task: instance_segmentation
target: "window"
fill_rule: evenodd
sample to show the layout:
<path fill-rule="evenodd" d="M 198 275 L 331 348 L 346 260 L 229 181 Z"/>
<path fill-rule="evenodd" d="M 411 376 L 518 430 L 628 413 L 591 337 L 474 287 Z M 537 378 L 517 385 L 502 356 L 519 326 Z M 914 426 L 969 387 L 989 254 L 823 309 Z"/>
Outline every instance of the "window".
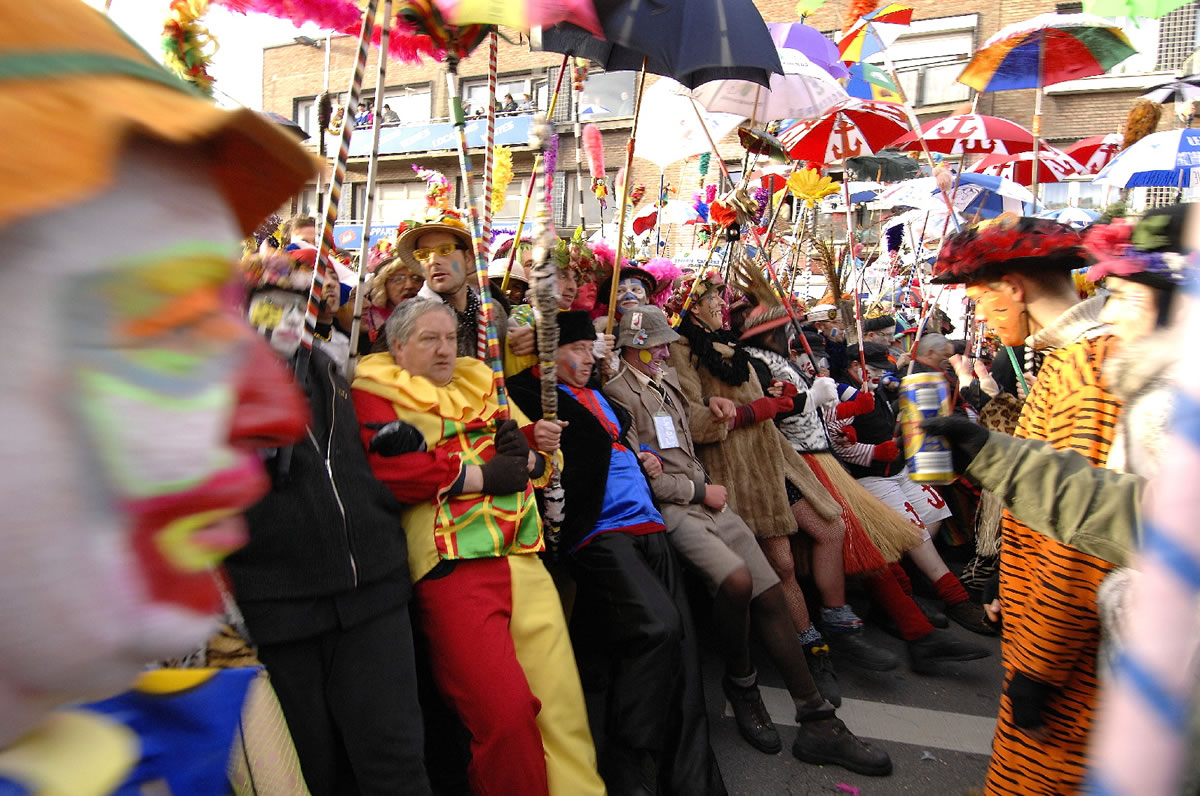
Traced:
<path fill-rule="evenodd" d="M 425 200 L 426 182 L 409 181 L 407 182 L 383 183 L 377 184 L 376 206 L 373 215 L 372 224 L 384 224 L 395 225 L 407 219 L 419 218 L 423 215 L 426 204 Z"/>
<path fill-rule="evenodd" d="M 468 115 L 482 114 L 486 112 L 488 97 L 488 86 L 486 82 L 464 82 L 461 89 L 463 106 Z M 530 93 L 530 81 L 525 78 L 520 79 L 502 79 L 497 82 L 496 100 L 499 105 L 503 106 L 505 96 L 510 94 L 518 105 L 522 102 L 523 97 L 526 93 Z"/>
<path fill-rule="evenodd" d="M 578 96 L 580 121 L 589 122 L 607 119 L 632 117 L 634 110 L 634 97 L 636 89 L 636 73 L 628 71 L 606 73 L 590 73 L 582 91 Z"/>
<path fill-rule="evenodd" d="M 295 106 L 294 121 L 311 136 L 317 134 L 316 102 L 315 98 L 295 100 Z"/>
<path fill-rule="evenodd" d="M 496 219 L 513 220 L 519 220 L 529 182 L 529 177 L 521 178 L 514 177 L 513 181 L 507 187 L 505 195 L 505 204 L 494 215 Z M 531 222 L 536 214 L 535 202 L 537 198 L 533 196 L 526 217 L 527 222 Z"/>
<path fill-rule="evenodd" d="M 1043 205 L 1048 209 L 1057 209 L 1067 207 L 1070 203 L 1070 192 L 1071 184 L 1067 182 L 1059 182 L 1055 183 L 1048 183 L 1040 185 L 1040 199 Z"/>
<path fill-rule="evenodd" d="M 1055 4 L 1055 12 L 1061 14 L 1078 14 L 1083 13 L 1083 2 L 1064 2 Z"/>
<path fill-rule="evenodd" d="M 572 230 L 580 224 L 578 184 L 575 172 L 571 171 L 566 176 L 566 185 L 568 189 L 565 197 L 566 205 L 566 226 Z M 584 217 L 587 222 L 589 230 L 596 230 L 600 225 L 602 215 L 599 202 L 591 190 L 591 181 L 586 171 L 582 175 L 584 202 Z M 607 200 L 607 209 L 603 211 L 603 219 L 605 223 L 615 222 L 615 215 L 619 210 L 617 197 L 613 189 L 613 182 L 617 172 L 615 168 L 606 171 L 609 189 Z M 627 212 L 627 221 L 632 218 L 634 211 L 632 207 Z"/>
<path fill-rule="evenodd" d="M 1157 44 L 1157 57 L 1155 67 L 1160 70 L 1180 70 L 1185 74 L 1196 73 L 1194 60 L 1189 68 L 1185 68 L 1200 44 L 1200 16 L 1196 12 L 1195 4 L 1190 3 L 1185 6 L 1168 13 L 1159 20 L 1159 38 Z"/>
<path fill-rule="evenodd" d="M 431 118 L 432 97 L 430 85 L 410 86 L 386 89 L 384 97 L 384 104 L 395 112 L 399 120 L 398 124 L 424 124 L 429 122 Z M 366 103 L 373 112 L 375 99 L 373 94 L 364 94 L 360 101 Z"/>
<path fill-rule="evenodd" d="M 307 186 L 296 194 L 296 213 L 307 214 L 317 214 L 317 192 L 315 186 Z"/>

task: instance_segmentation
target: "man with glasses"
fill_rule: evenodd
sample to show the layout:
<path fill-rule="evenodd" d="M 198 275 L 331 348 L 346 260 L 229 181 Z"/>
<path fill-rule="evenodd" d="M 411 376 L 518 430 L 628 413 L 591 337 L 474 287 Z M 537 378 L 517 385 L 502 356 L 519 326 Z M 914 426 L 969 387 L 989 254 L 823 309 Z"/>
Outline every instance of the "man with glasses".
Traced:
<path fill-rule="evenodd" d="M 470 357 L 477 356 L 478 340 L 483 322 L 482 304 L 477 289 L 470 284 L 474 271 L 471 255 L 471 236 L 460 214 L 449 208 L 433 221 L 412 227 L 401 235 L 397 243 L 397 253 L 406 263 L 423 269 L 426 281 L 417 296 L 444 302 L 454 310 L 458 320 L 457 355 Z M 526 355 L 533 352 L 533 329 L 515 330 L 510 345 L 515 353 Z M 507 314 L 499 301 L 493 301 L 495 328 L 502 351 L 509 331 Z"/>

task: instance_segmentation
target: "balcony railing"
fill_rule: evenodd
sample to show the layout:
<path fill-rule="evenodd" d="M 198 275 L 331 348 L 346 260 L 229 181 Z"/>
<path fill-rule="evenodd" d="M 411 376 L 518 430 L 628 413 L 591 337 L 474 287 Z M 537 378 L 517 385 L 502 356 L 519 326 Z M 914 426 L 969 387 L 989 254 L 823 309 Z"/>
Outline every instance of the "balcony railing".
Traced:
<path fill-rule="evenodd" d="M 418 124 L 381 125 L 378 152 L 382 155 L 387 155 L 454 150 L 457 146 L 457 136 L 452 123 L 447 121 Z M 508 146 L 529 144 L 532 113 L 519 114 L 498 115 L 495 125 L 495 144 Z M 466 121 L 466 138 L 469 148 L 482 148 L 485 144 L 486 118 L 477 118 Z M 351 138 L 349 156 L 354 157 L 366 157 L 370 154 L 371 136 L 370 128 L 357 128 Z M 327 151 L 336 151 L 339 141 L 338 136 L 327 132 L 326 139 Z"/>

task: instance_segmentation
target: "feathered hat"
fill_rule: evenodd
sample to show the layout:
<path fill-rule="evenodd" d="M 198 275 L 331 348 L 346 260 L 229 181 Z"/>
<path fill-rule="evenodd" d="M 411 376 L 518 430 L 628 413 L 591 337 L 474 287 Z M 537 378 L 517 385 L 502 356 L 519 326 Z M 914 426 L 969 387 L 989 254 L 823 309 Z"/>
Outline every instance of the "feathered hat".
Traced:
<path fill-rule="evenodd" d="M 942 245 L 933 268 L 932 284 L 966 283 L 1020 270 L 1048 272 L 1057 271 L 1065 272 L 1085 266 L 1089 260 L 1078 231 L 1069 226 L 1052 220 L 1004 214 L 994 219 L 973 226 L 949 236 Z"/>
<path fill-rule="evenodd" d="M 742 257 L 732 267 L 730 277 L 730 286 L 743 293 L 751 307 L 743 316 L 740 339 L 745 340 L 786 324 L 790 322 L 792 314 L 775 293 L 763 274 L 761 269 L 748 258 Z M 802 315 L 799 320 L 805 320 Z"/>
<path fill-rule="evenodd" d="M 1152 209 L 1135 224 L 1126 219 L 1116 219 L 1111 224 L 1091 226 L 1084 235 L 1084 245 L 1097 261 L 1087 272 L 1087 279 L 1094 283 L 1110 275 L 1142 283 L 1158 289 L 1171 289 L 1194 280 L 1197 275 L 1189 263 L 1188 250 L 1183 241 L 1191 204 L 1178 204 L 1169 207 Z"/>

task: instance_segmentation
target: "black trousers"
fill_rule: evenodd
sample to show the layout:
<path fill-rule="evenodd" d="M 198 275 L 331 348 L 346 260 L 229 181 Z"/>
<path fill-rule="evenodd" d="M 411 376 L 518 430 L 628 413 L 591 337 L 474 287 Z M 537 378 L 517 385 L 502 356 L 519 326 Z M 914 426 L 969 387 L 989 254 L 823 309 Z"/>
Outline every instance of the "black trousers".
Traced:
<path fill-rule="evenodd" d="M 600 734 L 601 769 L 611 794 L 625 793 L 630 767 L 636 769 L 639 756 L 649 755 L 657 762 L 659 793 L 695 796 L 725 794 L 725 787 L 711 749 L 696 639 L 678 564 L 665 532 L 634 536 L 613 531 L 597 536 L 570 557 L 570 569 L 578 585 L 579 601 L 571 628 L 588 690 L 588 671 L 596 671 L 598 657 L 608 674 L 604 717 Z"/>
<path fill-rule="evenodd" d="M 270 675 L 299 757 L 304 777 L 313 796 L 364 794 L 430 794 L 430 786 L 423 763 L 423 726 L 416 691 L 412 634 L 407 606 L 402 605 L 353 626 L 337 628 L 307 639 L 259 646 L 258 655 Z"/>

